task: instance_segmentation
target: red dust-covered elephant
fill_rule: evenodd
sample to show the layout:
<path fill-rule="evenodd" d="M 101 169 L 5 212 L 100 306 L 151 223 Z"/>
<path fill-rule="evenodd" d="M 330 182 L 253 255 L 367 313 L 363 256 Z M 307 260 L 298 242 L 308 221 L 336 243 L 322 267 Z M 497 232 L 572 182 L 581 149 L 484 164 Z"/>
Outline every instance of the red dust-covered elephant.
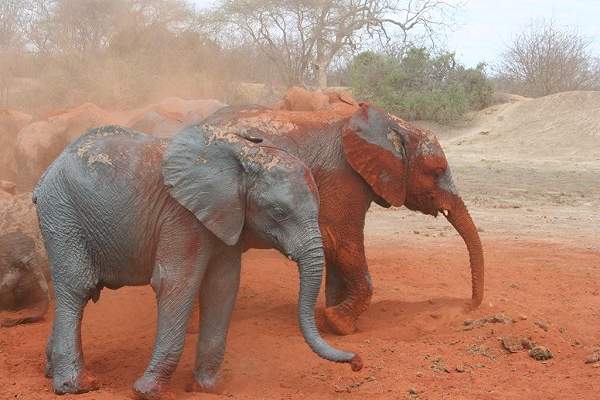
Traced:
<path fill-rule="evenodd" d="M 316 111 L 296 111 L 255 107 L 224 108 L 206 119 L 203 123 L 245 130 L 248 134 L 266 139 L 298 157 L 308 165 L 319 188 L 320 202 L 320 227 L 324 242 L 327 268 L 325 317 L 331 329 L 338 334 L 350 334 L 356 330 L 356 320 L 368 307 L 372 294 L 372 287 L 365 254 L 363 233 L 366 213 L 372 201 L 385 207 L 401 206 L 433 216 L 443 214 L 462 237 L 468 249 L 472 274 L 472 305 L 477 306 L 482 302 L 484 283 L 484 264 L 482 248 L 477 230 L 453 182 L 452 175 L 442 148 L 433 134 L 415 127 L 368 104 L 355 105 L 342 99 Z M 248 247 L 261 247 L 253 238 L 247 238 Z"/>
<path fill-rule="evenodd" d="M 208 99 L 186 100 L 175 97 L 169 97 L 156 104 L 153 104 L 143 109 L 126 122 L 126 126 L 138 131 L 149 134 L 156 137 L 170 137 L 181 130 L 188 125 L 195 124 L 201 121 L 214 112 L 226 106 L 227 105 L 215 99 Z"/>
<path fill-rule="evenodd" d="M 20 192 L 31 190 L 44 171 L 69 143 L 90 128 L 119 122 L 117 117 L 91 103 L 86 103 L 74 108 L 57 111 L 43 119 L 32 123 L 24 127 L 19 131 L 16 141 L 15 155 L 16 159 L 17 172 L 16 183 Z"/>
<path fill-rule="evenodd" d="M 17 175 L 17 168 L 15 155 L 17 136 L 18 132 L 32 120 L 32 116 L 14 110 L 6 109 L 0 109 L 0 180 L 16 181 Z"/>

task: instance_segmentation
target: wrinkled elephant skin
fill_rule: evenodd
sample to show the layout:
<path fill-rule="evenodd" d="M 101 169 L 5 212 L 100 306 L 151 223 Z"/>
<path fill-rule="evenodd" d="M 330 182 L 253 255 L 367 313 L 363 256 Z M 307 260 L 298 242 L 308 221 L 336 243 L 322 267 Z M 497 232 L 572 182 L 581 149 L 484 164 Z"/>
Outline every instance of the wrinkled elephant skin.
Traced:
<path fill-rule="evenodd" d="M 192 388 L 210 391 L 215 385 L 224 354 L 228 327 L 238 288 L 242 247 L 239 237 L 247 229 L 298 263 L 300 275 L 298 318 L 303 338 L 319 356 L 332 361 L 349 363 L 357 371 L 362 365 L 358 355 L 330 347 L 320 336 L 315 323 L 314 308 L 319 290 L 324 262 L 323 246 L 318 224 L 318 197 L 315 183 L 307 167 L 295 157 L 271 144 L 263 145 L 234 132 L 192 126 L 179 133 L 169 142 L 117 126 L 109 126 L 91 130 L 67 147 L 41 178 L 33 194 L 50 263 L 55 293 L 55 316 L 47 347 L 47 375 L 52 378 L 55 393 L 82 393 L 96 388 L 95 380 L 85 372 L 81 347 L 81 318 L 88 299 L 97 301 L 104 287 L 115 289 L 128 285 L 151 285 L 157 296 L 158 318 L 155 346 L 149 365 L 133 387 L 137 396 L 146 399 L 157 399 L 164 391 L 181 355 L 191 308 L 199 291 L 202 317 Z"/>
<path fill-rule="evenodd" d="M 339 334 L 349 334 L 355 332 L 357 319 L 368 307 L 373 292 L 365 254 L 363 232 L 366 212 L 373 201 L 384 207 L 403 205 L 412 210 L 435 216 L 443 214 L 463 238 L 468 249 L 472 274 L 472 306 L 478 306 L 483 299 L 484 273 L 483 251 L 476 228 L 453 182 L 451 172 L 443 151 L 435 136 L 367 104 L 354 106 L 349 102 L 334 103 L 323 110 L 307 112 L 249 107 L 230 107 L 217 112 L 202 122 L 228 129 L 245 129 L 250 135 L 270 141 L 304 161 L 311 170 L 319 189 L 320 201 L 320 227 L 325 247 L 327 273 L 326 286 L 326 315 L 330 329 Z"/>

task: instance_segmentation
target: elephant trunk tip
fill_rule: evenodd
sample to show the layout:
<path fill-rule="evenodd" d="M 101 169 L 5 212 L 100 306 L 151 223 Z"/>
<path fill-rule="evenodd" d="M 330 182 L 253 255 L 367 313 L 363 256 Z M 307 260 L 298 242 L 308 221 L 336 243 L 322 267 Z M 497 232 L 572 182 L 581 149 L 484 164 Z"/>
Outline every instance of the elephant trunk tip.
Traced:
<path fill-rule="evenodd" d="M 352 371 L 356 372 L 360 371 L 363 367 L 363 362 L 361 357 L 357 354 L 355 354 L 353 358 L 350 361 L 350 363 Z"/>

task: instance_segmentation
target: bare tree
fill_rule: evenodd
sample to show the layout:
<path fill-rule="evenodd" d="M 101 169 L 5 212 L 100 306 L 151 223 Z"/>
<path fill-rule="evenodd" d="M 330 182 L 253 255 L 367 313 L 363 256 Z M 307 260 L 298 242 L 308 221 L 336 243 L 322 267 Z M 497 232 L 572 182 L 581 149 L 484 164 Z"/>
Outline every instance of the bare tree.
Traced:
<path fill-rule="evenodd" d="M 575 31 L 559 28 L 551 22 L 543 21 L 530 25 L 528 30 L 518 35 L 508 47 L 497 70 L 500 75 L 500 79 L 508 84 L 508 89 L 524 95 L 536 97 L 564 91 L 592 89 L 594 85 L 594 68 L 593 59 L 589 51 L 590 41 L 580 35 Z"/>
<path fill-rule="evenodd" d="M 433 37 L 433 33 L 446 24 L 443 15 L 454 8 L 452 1 L 429 0 L 222 0 L 218 6 L 204 22 L 219 27 L 217 38 L 229 38 L 229 45 L 233 36 L 238 42 L 251 41 L 269 61 L 275 64 L 284 82 L 288 84 L 297 84 L 309 78 L 311 71 L 319 87 L 327 87 L 327 72 L 337 56 L 344 51 L 356 51 L 361 43 L 372 38 L 388 45 L 397 40 L 408 42 L 410 33 L 417 32 Z"/>

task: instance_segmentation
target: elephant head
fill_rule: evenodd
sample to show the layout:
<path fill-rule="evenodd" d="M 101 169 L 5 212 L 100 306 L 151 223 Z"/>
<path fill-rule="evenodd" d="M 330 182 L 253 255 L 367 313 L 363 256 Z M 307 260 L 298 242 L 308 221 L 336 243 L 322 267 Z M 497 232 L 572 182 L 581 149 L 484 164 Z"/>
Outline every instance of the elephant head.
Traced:
<path fill-rule="evenodd" d="M 298 308 L 298 319 L 303 336 L 313 351 L 323 358 L 333 361 L 351 363 L 353 370 L 360 370 L 362 363 L 358 355 L 333 348 L 322 339 L 316 327 L 314 309 L 320 286 L 324 261 L 323 247 L 318 222 L 318 197 L 316 185 L 308 168 L 298 159 L 281 149 L 265 144 L 261 140 L 242 134 L 205 125 L 188 127 L 173 138 L 168 147 L 163 160 L 163 176 L 172 196 L 182 205 L 194 214 L 199 221 L 218 238 L 228 245 L 237 244 L 243 229 L 249 229 L 299 264 L 300 286 Z"/>
<path fill-rule="evenodd" d="M 409 125 L 404 121 L 367 104 L 363 104 L 344 127 L 342 137 L 344 151 L 349 164 L 369 184 L 376 195 L 378 203 L 385 206 L 405 206 L 412 210 L 435 216 L 442 213 L 462 237 L 468 249 L 472 276 L 472 305 L 476 307 L 482 302 L 484 287 L 484 264 L 482 247 L 476 227 L 453 182 L 452 175 L 442 148 L 434 135 Z"/>

